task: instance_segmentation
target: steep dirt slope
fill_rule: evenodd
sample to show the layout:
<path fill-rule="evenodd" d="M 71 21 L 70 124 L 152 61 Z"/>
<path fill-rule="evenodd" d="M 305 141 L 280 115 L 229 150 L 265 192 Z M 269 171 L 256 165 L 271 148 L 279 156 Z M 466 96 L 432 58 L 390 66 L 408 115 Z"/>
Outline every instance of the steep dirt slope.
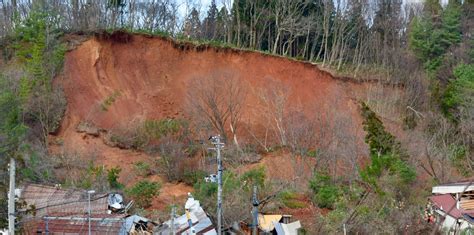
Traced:
<path fill-rule="evenodd" d="M 232 74 L 246 84 L 247 92 L 243 112 L 242 122 L 257 131 L 266 123 L 259 96 L 261 90 L 275 83 L 282 84 L 289 92 L 288 107 L 309 117 L 318 117 L 326 120 L 326 131 L 333 135 L 346 134 L 353 137 L 348 140 L 353 147 L 346 153 L 358 157 L 366 155 L 366 146 L 363 141 L 364 133 L 356 99 L 364 89 L 363 85 L 334 78 L 328 73 L 321 70 L 315 65 L 257 53 L 227 49 L 203 48 L 195 48 L 189 45 L 181 45 L 165 39 L 136 35 L 123 38 L 92 38 L 84 42 L 66 55 L 63 75 L 57 78 L 55 83 L 63 87 L 68 101 L 67 109 L 60 130 L 52 139 L 51 151 L 56 152 L 76 153 L 95 156 L 98 163 L 110 166 L 119 166 L 124 169 L 121 178 L 132 183 L 133 177 L 129 175 L 134 162 L 147 158 L 144 153 L 109 147 L 99 138 L 76 131 L 78 124 L 85 121 L 92 123 L 99 128 L 107 130 L 124 127 L 139 120 L 181 117 L 188 118 L 185 99 L 188 89 L 197 89 L 189 86 L 191 81 L 224 72 Z M 241 130 L 241 140 L 246 141 L 254 140 Z M 111 96 L 115 100 L 104 110 L 103 105 Z M 328 145 L 339 147 L 328 139 Z M 316 127 L 316 133 L 322 127 Z M 206 139 L 207 135 L 198 138 Z M 170 201 L 165 199 L 158 201 Z"/>
<path fill-rule="evenodd" d="M 242 120 L 258 123 L 263 115 L 255 112 L 259 110 L 257 94 L 260 88 L 270 86 L 272 82 L 279 82 L 289 89 L 290 95 L 288 103 L 301 111 L 310 113 L 317 112 L 327 114 L 330 120 L 332 112 L 347 117 L 359 128 L 360 122 L 354 91 L 361 90 L 359 85 L 334 79 L 329 73 L 319 70 L 316 66 L 251 52 L 228 52 L 209 49 L 202 51 L 176 49 L 172 42 L 158 38 L 148 38 L 141 36 L 132 36 L 127 43 L 93 38 L 85 42 L 76 49 L 67 54 L 64 67 L 64 75 L 57 81 L 63 86 L 68 102 L 67 112 L 59 134 L 64 140 L 65 148 L 80 149 L 80 144 L 66 137 L 74 132 L 78 122 L 86 120 L 93 122 L 97 127 L 109 129 L 128 124 L 136 120 L 184 116 L 184 102 L 189 83 L 193 79 L 198 79 L 223 71 L 230 71 L 233 75 L 246 82 L 251 90 L 247 93 L 246 104 Z M 101 105 L 108 97 L 119 94 L 107 111 L 101 110 Z"/>

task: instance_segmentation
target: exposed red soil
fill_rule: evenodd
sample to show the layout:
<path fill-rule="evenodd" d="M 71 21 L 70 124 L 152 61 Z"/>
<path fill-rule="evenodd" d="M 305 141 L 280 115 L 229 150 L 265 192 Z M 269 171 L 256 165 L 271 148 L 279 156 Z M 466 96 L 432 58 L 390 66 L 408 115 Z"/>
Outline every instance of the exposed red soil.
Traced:
<path fill-rule="evenodd" d="M 188 192 L 192 192 L 193 188 L 183 183 L 176 184 L 170 183 L 164 183 L 161 190 L 160 195 L 153 200 L 152 205 L 150 209 L 164 210 L 168 208 L 166 207 L 173 204 L 180 206 L 184 206 L 184 202 L 186 201 Z"/>
<path fill-rule="evenodd" d="M 317 207 L 312 203 L 311 199 L 306 196 L 302 195 L 300 195 L 297 199 L 297 201 L 304 203 L 306 206 L 303 208 L 297 208 L 293 209 L 289 208 L 283 208 L 281 213 L 284 214 L 292 215 L 293 216 L 293 220 L 300 220 L 300 223 L 301 221 L 303 227 L 315 227 L 313 226 L 316 222 L 316 215 L 320 214 L 324 214 L 327 213 L 326 209 L 321 209 Z"/>
<path fill-rule="evenodd" d="M 260 167 L 264 167 L 266 177 L 270 179 L 294 186 L 298 184 L 306 184 L 304 185 L 297 185 L 305 188 L 308 181 L 312 175 L 317 161 L 313 158 L 308 157 L 292 156 L 291 154 L 282 152 L 276 152 L 278 153 L 267 154 L 257 163 L 252 164 L 239 167 L 234 171 L 241 173 Z"/>
<path fill-rule="evenodd" d="M 107 130 L 128 126 L 139 120 L 183 117 L 188 119 L 185 100 L 190 81 L 225 71 L 242 80 L 249 88 L 245 101 L 242 120 L 247 124 L 258 128 L 265 124 L 258 96 L 258 91 L 277 81 L 289 90 L 288 106 L 310 117 L 321 115 L 328 120 L 330 132 L 349 132 L 351 136 L 355 136 L 354 145 L 363 147 L 355 149 L 353 155 L 363 157 L 367 151 L 363 139 L 364 133 L 356 99 L 364 90 L 364 85 L 334 78 L 327 72 L 321 70 L 315 65 L 294 61 L 253 52 L 207 48 L 195 48 L 189 45 L 179 45 L 169 40 L 136 35 L 129 36 L 124 40 L 97 38 L 92 38 L 84 42 L 66 55 L 63 75 L 56 79 L 55 83 L 63 87 L 68 103 L 66 113 L 58 133 L 52 137 L 62 144 L 51 144 L 51 152 L 73 152 L 85 155 L 96 155 L 99 163 L 109 166 L 120 166 L 123 170 L 121 179 L 132 178 L 133 162 L 146 161 L 147 157 L 145 153 L 115 148 L 105 145 L 102 138 L 76 132 L 76 128 L 79 123 L 85 121 L 93 123 L 96 127 Z M 278 179 L 298 175 L 297 168 L 291 168 L 292 164 L 300 164 L 304 167 L 303 176 L 311 171 L 314 165 L 312 160 L 302 163 L 301 159 L 288 157 L 276 162 L 274 156 L 263 158 L 262 162 L 255 165 L 265 165 L 270 177 Z M 160 196 L 154 200 L 154 208 L 162 209 L 176 198 L 183 198 L 191 188 L 184 185 L 164 184 Z M 333 123 L 336 114 L 350 122 L 351 130 L 337 130 L 338 126 Z M 107 110 L 101 109 L 101 105 L 109 96 L 119 94 Z M 242 133 L 241 141 L 254 141 Z"/>

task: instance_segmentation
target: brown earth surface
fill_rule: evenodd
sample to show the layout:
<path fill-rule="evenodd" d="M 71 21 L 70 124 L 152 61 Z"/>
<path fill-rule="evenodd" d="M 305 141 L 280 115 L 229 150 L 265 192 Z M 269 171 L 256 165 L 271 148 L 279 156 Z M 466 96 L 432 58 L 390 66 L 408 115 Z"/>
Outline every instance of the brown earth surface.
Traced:
<path fill-rule="evenodd" d="M 133 164 L 138 161 L 146 161 L 149 157 L 145 153 L 111 147 L 105 144 L 102 137 L 78 132 L 76 127 L 82 122 L 93 123 L 96 128 L 107 130 L 125 127 L 142 120 L 180 117 L 189 119 L 185 99 L 188 89 L 193 89 L 189 84 L 193 80 L 218 74 L 223 71 L 229 72 L 247 85 L 248 90 L 244 105 L 242 123 L 257 129 L 265 124 L 258 92 L 274 83 L 280 83 L 289 90 L 288 106 L 310 117 L 322 116 L 330 126 L 329 132 L 349 132 L 355 137 L 352 141 L 356 147 L 352 153 L 359 161 L 367 155 L 367 148 L 363 140 L 364 134 L 357 101 L 365 93 L 365 84 L 334 78 L 331 74 L 320 69 L 315 65 L 249 51 L 240 51 L 231 49 L 206 47 L 202 48 L 177 43 L 167 39 L 134 35 L 121 39 L 94 37 L 85 41 L 66 54 L 63 74 L 55 79 L 55 84 L 62 86 L 68 102 L 67 109 L 58 133 L 51 137 L 50 151 L 67 153 L 72 152 L 82 155 L 95 155 L 98 163 L 111 167 L 119 166 L 123 169 L 120 178 L 128 184 L 132 183 L 136 178 L 133 174 Z M 311 173 L 314 161 L 303 162 L 299 159 L 293 159 L 283 156 L 266 156 L 257 164 L 246 166 L 247 170 L 257 165 L 266 165 L 269 177 L 277 179 L 284 178 L 289 179 Z M 182 184 L 164 183 L 159 197 L 155 199 L 153 209 L 165 209 L 166 205 L 178 199 L 184 200 L 186 193 L 193 188 Z M 339 129 L 334 122 L 336 114 L 345 119 L 351 127 L 349 131 Z M 101 104 L 114 94 L 118 94 L 106 111 L 101 108 Z M 252 138 L 243 132 L 240 137 L 241 142 L 252 142 Z M 299 173 L 293 166 L 302 163 L 304 171 Z M 207 139 L 206 135 L 200 139 Z"/>

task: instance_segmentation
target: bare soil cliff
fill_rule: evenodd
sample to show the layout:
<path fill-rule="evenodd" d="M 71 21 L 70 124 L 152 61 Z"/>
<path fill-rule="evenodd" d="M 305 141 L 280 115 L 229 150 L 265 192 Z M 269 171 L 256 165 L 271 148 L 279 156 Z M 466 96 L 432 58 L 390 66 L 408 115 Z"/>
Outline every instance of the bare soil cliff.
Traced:
<path fill-rule="evenodd" d="M 315 132 L 325 129 L 324 133 L 319 133 L 322 138 L 330 135 L 342 139 L 346 136 L 350 136 L 349 143 L 354 146 L 351 153 L 359 158 L 365 156 L 367 148 L 363 141 L 364 133 L 357 100 L 364 91 L 364 84 L 338 79 L 314 65 L 259 53 L 222 48 L 202 47 L 175 42 L 167 39 L 147 37 L 140 35 L 123 35 L 119 37 L 94 37 L 83 42 L 66 55 L 63 74 L 54 82 L 63 87 L 68 103 L 66 112 L 59 132 L 52 138 L 50 150 L 54 152 L 71 152 L 94 156 L 97 162 L 110 166 L 119 166 L 123 168 L 122 179 L 132 168 L 132 163 L 147 158 L 145 153 L 108 147 L 101 138 L 78 131 L 79 124 L 84 122 L 93 123 L 96 130 L 108 130 L 129 125 L 139 120 L 181 117 L 191 119 L 187 111 L 186 98 L 189 89 L 198 89 L 189 85 L 194 80 L 216 75 L 224 71 L 241 80 L 246 86 L 246 94 L 241 122 L 250 129 L 255 130 L 262 128 L 267 120 L 258 95 L 265 88 L 272 89 L 272 84 L 279 83 L 289 91 L 287 105 L 294 112 L 300 112 L 309 117 L 324 119 L 325 127 L 315 127 Z M 243 129 L 239 137 L 246 141 L 254 141 Z M 329 145 L 337 148 L 346 144 L 342 141 L 337 145 L 328 137 Z M 105 108 L 103 105 L 113 99 Z"/>

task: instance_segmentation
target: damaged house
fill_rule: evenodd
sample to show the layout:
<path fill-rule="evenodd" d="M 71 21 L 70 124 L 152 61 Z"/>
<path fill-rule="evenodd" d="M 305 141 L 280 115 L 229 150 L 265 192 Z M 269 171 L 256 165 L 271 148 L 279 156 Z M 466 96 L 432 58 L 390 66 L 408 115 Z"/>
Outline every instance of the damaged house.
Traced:
<path fill-rule="evenodd" d="M 258 227 L 261 233 L 266 234 L 289 235 L 298 235 L 298 231 L 302 228 L 300 221 L 290 222 L 292 216 L 288 215 L 258 214 Z"/>
<path fill-rule="evenodd" d="M 428 209 L 426 213 L 426 220 L 439 226 L 443 229 L 454 233 L 455 234 L 460 234 L 461 232 L 474 229 L 474 182 L 458 182 L 447 184 L 439 185 L 432 188 L 432 196 L 429 198 Z"/>
<path fill-rule="evenodd" d="M 185 204 L 185 214 L 167 221 L 155 229 L 155 234 L 164 235 L 173 234 L 182 235 L 186 234 L 187 235 L 197 234 L 206 235 L 216 235 L 217 233 L 210 219 L 200 205 L 199 201 L 194 199 L 192 195 L 189 192 L 188 198 Z"/>
<path fill-rule="evenodd" d="M 16 190 L 19 208 L 17 210 L 19 215 L 18 219 L 21 224 L 23 229 L 22 234 L 88 234 L 90 225 L 91 234 L 151 234 L 152 229 L 156 224 L 148 219 L 134 215 L 129 215 L 126 213 L 132 203 L 125 205 L 121 195 L 113 193 L 94 193 L 83 190 L 69 190 L 61 189 L 59 185 L 54 186 L 50 186 L 34 184 L 28 184 L 21 188 Z M 89 208 L 91 216 L 89 217 Z"/>

